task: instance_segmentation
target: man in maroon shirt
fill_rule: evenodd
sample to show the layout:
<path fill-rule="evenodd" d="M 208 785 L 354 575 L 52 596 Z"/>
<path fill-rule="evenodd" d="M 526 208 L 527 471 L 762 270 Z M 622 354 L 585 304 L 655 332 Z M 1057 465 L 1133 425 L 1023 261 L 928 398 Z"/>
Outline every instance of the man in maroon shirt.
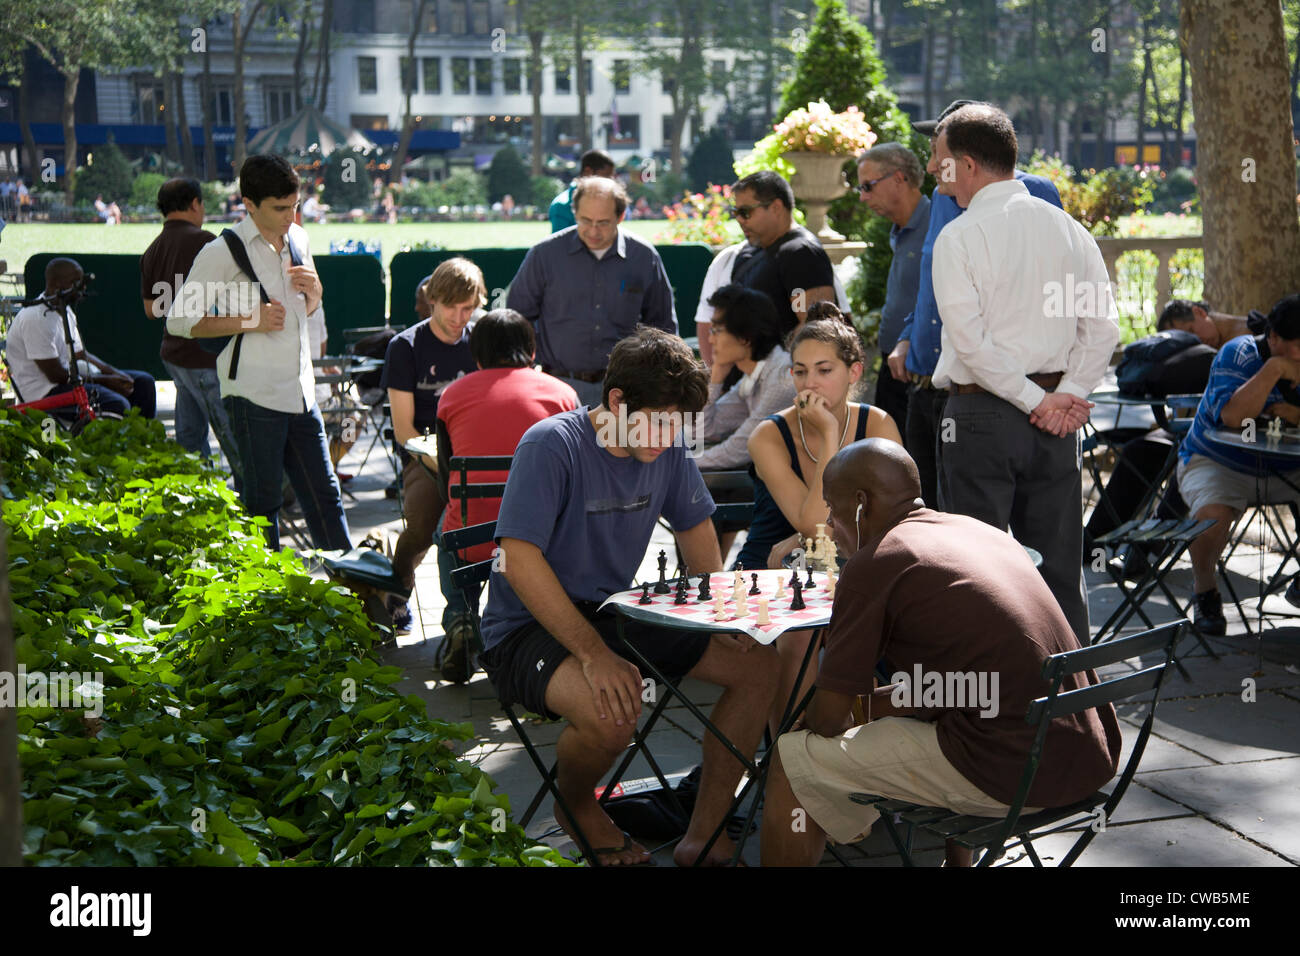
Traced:
<path fill-rule="evenodd" d="M 165 220 L 163 230 L 140 257 L 141 289 L 146 315 L 152 319 L 164 319 L 191 268 L 197 253 L 217 236 L 201 228 L 205 215 L 200 185 L 196 180 L 177 178 L 166 181 L 158 190 L 157 205 Z M 164 328 L 160 356 L 176 388 L 175 423 L 176 441 L 184 448 L 207 457 L 210 452 L 208 440 L 209 424 L 230 464 L 238 489 L 240 478 L 238 451 L 221 398 L 216 368 L 217 355 L 202 348 L 197 340 L 172 335 Z"/>
<path fill-rule="evenodd" d="M 849 793 L 865 792 L 981 816 L 1003 816 L 1016 792 L 1035 731 L 1024 719 L 1030 702 L 1050 691 L 1040 674 L 1045 657 L 1079 647 L 1069 623 L 1024 549 L 1006 533 L 968 517 L 925 509 L 916 464 L 897 443 L 872 438 L 847 446 L 826 466 L 823 482 L 837 552 L 849 556 L 838 585 L 814 696 L 806 712 L 803 730 L 782 735 L 768 781 L 762 840 L 763 863 L 769 865 L 817 865 L 828 837 L 846 843 L 868 830 L 878 816 L 876 809 L 851 802 Z M 1053 720 L 1025 812 L 1066 805 L 1087 796 L 1114 777 L 1122 741 L 1112 705 Z M 971 853 L 949 844 L 947 865 L 970 865 Z M 853 727 L 852 704 L 866 694 L 867 723 Z M 1067 677 L 1062 691 L 1098 682 L 1094 673 Z M 876 690 L 874 674 L 883 661 L 892 686 Z"/>

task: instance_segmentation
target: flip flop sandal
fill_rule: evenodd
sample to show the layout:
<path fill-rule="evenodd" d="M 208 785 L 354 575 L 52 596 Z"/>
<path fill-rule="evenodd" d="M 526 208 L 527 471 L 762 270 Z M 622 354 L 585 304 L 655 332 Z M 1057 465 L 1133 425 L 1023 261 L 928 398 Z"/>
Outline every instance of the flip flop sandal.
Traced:
<path fill-rule="evenodd" d="M 624 840 L 623 845 L 614 847 L 593 848 L 593 854 L 597 857 L 606 854 L 614 854 L 632 850 L 633 839 L 627 832 L 623 832 Z M 655 860 L 651 857 L 644 862 L 628 864 L 624 863 L 606 865 L 614 868 L 625 867 L 656 866 Z"/>

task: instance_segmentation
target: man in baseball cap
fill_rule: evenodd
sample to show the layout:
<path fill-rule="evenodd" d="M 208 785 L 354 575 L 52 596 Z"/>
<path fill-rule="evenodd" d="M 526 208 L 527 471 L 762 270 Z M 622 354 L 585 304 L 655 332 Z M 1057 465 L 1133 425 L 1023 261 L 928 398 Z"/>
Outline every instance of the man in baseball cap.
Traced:
<path fill-rule="evenodd" d="M 966 99 L 958 99 L 949 104 L 935 120 L 920 120 L 912 123 L 912 128 L 925 136 L 933 138 L 938 124 L 949 115 L 961 107 L 979 102 Z"/>

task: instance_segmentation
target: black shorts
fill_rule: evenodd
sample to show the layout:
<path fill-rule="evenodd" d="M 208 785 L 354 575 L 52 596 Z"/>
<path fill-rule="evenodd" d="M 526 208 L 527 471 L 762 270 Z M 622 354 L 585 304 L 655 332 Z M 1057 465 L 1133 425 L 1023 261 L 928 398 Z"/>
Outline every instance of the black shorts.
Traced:
<path fill-rule="evenodd" d="M 558 667 L 571 653 L 538 623 L 534 621 L 521 627 L 478 658 L 503 704 L 518 705 L 530 712 L 555 720 L 562 718 L 545 708 L 545 691 Z M 624 637 L 671 681 L 677 683 L 696 666 L 708 648 L 711 638 L 710 633 L 664 628 L 624 619 Z M 617 639 L 617 616 L 614 612 L 597 613 L 598 604 L 578 601 L 577 606 L 613 651 L 639 665 L 637 661 L 621 651 Z"/>

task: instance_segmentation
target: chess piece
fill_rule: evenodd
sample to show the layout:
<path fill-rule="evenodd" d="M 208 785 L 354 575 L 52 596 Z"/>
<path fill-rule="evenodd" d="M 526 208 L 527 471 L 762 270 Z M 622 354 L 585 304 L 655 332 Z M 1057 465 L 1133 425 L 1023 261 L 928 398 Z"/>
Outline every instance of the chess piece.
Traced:
<path fill-rule="evenodd" d="M 802 596 L 802 586 L 800 581 L 796 577 L 793 587 L 793 597 L 789 609 L 792 611 L 804 610 L 806 606 Z"/>
<path fill-rule="evenodd" d="M 700 578 L 699 586 L 698 601 L 707 601 L 711 599 L 710 586 L 710 575 L 707 573 L 703 573 Z"/>
<path fill-rule="evenodd" d="M 748 593 L 751 595 L 757 595 L 761 593 L 761 590 L 758 583 L 758 577 L 757 573 L 752 573 L 751 576 L 752 585 Z"/>
<path fill-rule="evenodd" d="M 803 587 L 806 589 L 812 589 L 814 585 L 812 565 L 807 566 L 807 577 Z"/>
<path fill-rule="evenodd" d="M 733 617 L 738 618 L 747 616 L 749 612 L 747 601 L 746 593 L 743 586 L 733 594 L 734 606 L 734 612 Z"/>
<path fill-rule="evenodd" d="M 828 598 L 833 599 L 835 591 L 836 581 L 836 576 L 834 570 L 832 569 L 827 571 L 826 596 Z"/>
<path fill-rule="evenodd" d="M 743 590 L 744 586 L 742 570 L 744 569 L 738 564 L 733 576 L 733 592 L 736 594 L 740 594 Z"/>
<path fill-rule="evenodd" d="M 683 575 L 677 579 L 676 591 L 674 601 L 674 605 L 684 605 L 688 603 L 688 597 L 687 593 L 688 585 L 688 579 Z"/>
<path fill-rule="evenodd" d="M 797 579 L 800 572 L 805 566 L 805 554 L 802 548 L 795 548 L 791 553 L 791 562 L 792 574 L 789 587 L 793 588 L 794 584 Z"/>
<path fill-rule="evenodd" d="M 773 596 L 773 600 L 779 600 L 783 598 L 785 594 L 785 583 L 783 579 L 778 578 L 775 592 Z"/>
<path fill-rule="evenodd" d="M 769 600 L 763 596 L 758 599 L 758 609 L 756 621 L 757 626 L 767 626 L 771 623 L 769 615 Z"/>
<path fill-rule="evenodd" d="M 657 561 L 659 573 L 659 580 L 654 587 L 655 594 L 669 594 L 671 590 L 668 585 L 666 579 L 666 572 L 667 560 L 665 551 L 660 550 Z"/>
<path fill-rule="evenodd" d="M 714 592 L 714 609 L 715 620 L 725 620 L 725 598 L 722 592 Z"/>
<path fill-rule="evenodd" d="M 641 596 L 637 603 L 640 605 L 648 605 L 652 603 L 649 592 L 651 586 L 649 582 L 645 582 L 641 584 L 642 592 Z"/>

